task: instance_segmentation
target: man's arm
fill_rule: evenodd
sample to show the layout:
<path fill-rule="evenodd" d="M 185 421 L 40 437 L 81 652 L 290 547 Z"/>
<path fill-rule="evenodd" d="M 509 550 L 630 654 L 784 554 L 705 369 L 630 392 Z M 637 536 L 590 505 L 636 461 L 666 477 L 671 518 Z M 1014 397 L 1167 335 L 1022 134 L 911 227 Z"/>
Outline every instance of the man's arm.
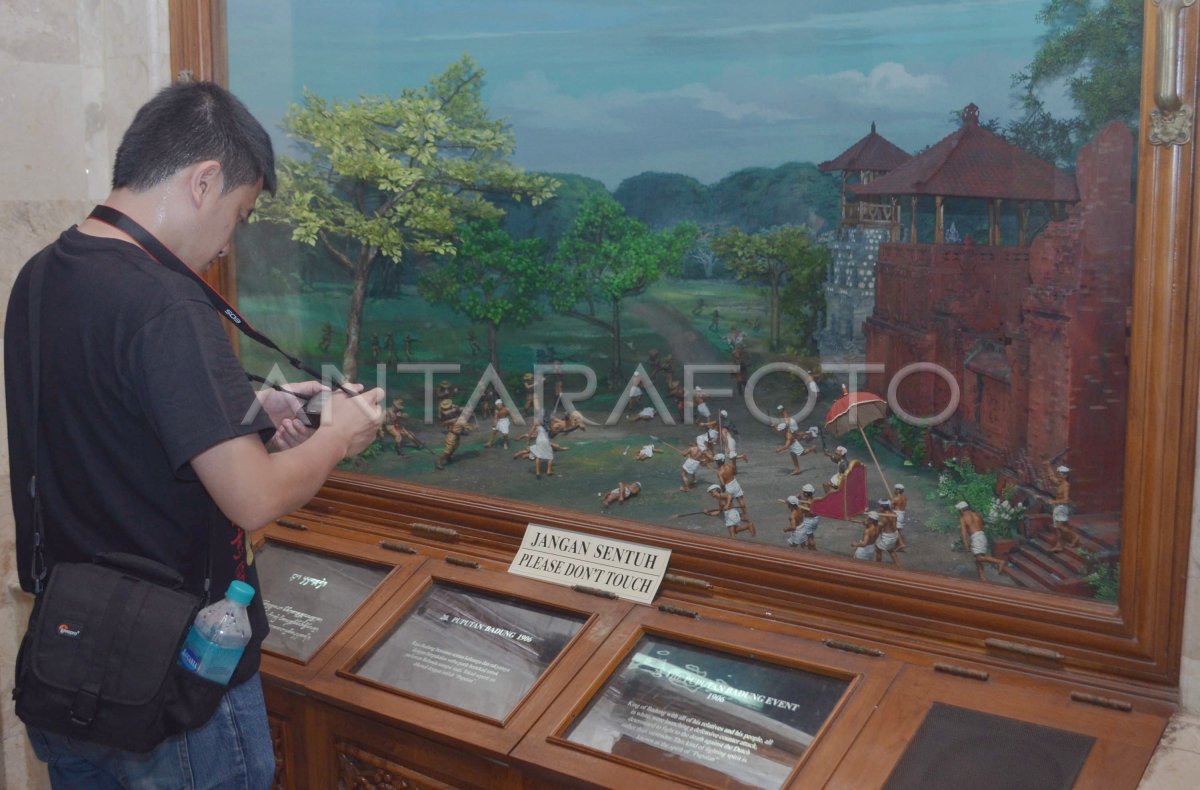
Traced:
<path fill-rule="evenodd" d="M 247 531 L 254 531 L 302 506 L 314 496 L 338 462 L 365 449 L 375 438 L 382 415 L 379 404 L 384 396 L 383 390 L 377 388 L 351 399 L 336 392 L 323 412 L 320 428 L 299 445 L 270 454 L 256 435 L 246 435 L 226 440 L 202 452 L 191 460 L 191 465 L 207 491 L 225 515 Z"/>

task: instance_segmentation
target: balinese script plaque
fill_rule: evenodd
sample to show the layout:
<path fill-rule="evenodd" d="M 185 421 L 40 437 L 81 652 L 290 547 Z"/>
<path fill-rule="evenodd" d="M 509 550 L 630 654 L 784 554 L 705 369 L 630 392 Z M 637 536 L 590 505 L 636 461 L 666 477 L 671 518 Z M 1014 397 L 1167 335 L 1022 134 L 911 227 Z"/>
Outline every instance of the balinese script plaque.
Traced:
<path fill-rule="evenodd" d="M 377 586 L 390 571 L 390 566 L 365 563 L 317 553 L 274 541 L 267 541 L 255 554 L 263 600 L 271 630 L 262 647 L 272 652 L 306 662 Z"/>
<path fill-rule="evenodd" d="M 509 714 L 584 624 L 586 617 L 524 600 L 438 582 L 432 586 L 352 671 L 355 675 L 432 700 L 500 721 Z"/>
<path fill-rule="evenodd" d="M 848 680 L 685 644 L 675 640 L 649 635 L 643 637 L 564 735 L 569 741 L 660 768 L 687 779 L 729 787 L 776 789 L 783 785 L 848 687 Z"/>

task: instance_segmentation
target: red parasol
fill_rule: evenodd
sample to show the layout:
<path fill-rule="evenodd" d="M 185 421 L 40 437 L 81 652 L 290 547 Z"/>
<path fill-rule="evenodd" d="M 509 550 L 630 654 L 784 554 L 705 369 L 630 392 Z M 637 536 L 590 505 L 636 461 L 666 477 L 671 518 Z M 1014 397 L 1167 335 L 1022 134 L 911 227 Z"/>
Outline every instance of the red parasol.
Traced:
<path fill-rule="evenodd" d="M 825 428 L 836 436 L 841 436 L 853 429 L 862 427 L 885 417 L 887 413 L 887 404 L 884 399 L 872 393 L 864 391 L 857 391 L 852 393 L 844 394 L 833 404 L 826 415 Z"/>
<path fill-rule="evenodd" d="M 840 436 L 854 429 L 858 430 L 870 454 L 882 481 L 886 492 L 891 491 L 870 443 L 862 427 L 884 418 L 887 414 L 887 402 L 879 396 L 867 391 L 858 391 L 848 394 L 843 386 L 843 394 L 831 407 L 827 414 L 824 428 L 836 436 Z"/>

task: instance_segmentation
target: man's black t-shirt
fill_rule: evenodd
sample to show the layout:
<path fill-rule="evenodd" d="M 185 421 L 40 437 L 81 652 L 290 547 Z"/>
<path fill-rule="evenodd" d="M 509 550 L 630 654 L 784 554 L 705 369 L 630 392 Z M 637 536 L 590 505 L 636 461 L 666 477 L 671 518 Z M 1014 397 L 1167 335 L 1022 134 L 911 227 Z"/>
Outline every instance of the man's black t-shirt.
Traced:
<path fill-rule="evenodd" d="M 206 548 L 211 549 L 212 575 L 211 600 L 219 600 L 233 578 L 259 588 L 244 533 L 221 513 L 189 465 L 192 458 L 222 441 L 248 434 L 272 435 L 271 420 L 255 404 L 255 396 L 233 352 L 217 315 L 196 283 L 162 266 L 130 242 L 87 236 L 74 228 L 63 233 L 50 250 L 43 280 L 40 336 L 40 443 L 38 447 L 38 489 L 44 512 L 47 563 L 88 561 L 96 552 L 128 552 L 153 559 L 181 572 L 189 591 L 202 594 Z M 12 288 L 5 326 L 5 372 L 11 476 L 21 586 L 31 591 L 32 505 L 26 493 L 32 472 L 33 424 L 28 315 L 29 265 L 25 265 Z M 267 623 L 260 595 L 249 607 L 255 635 L 230 683 L 235 685 L 256 672 Z"/>

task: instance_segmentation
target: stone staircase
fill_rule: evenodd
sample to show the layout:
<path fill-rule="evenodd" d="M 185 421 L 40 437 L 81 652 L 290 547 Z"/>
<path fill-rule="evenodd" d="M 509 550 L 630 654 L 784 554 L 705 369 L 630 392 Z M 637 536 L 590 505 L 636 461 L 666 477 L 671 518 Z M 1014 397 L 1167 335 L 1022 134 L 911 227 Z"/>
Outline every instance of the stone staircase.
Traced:
<path fill-rule="evenodd" d="M 1045 513 L 1027 515 L 1023 529 L 1024 536 L 1007 553 L 1009 575 L 1014 583 L 1024 588 L 1088 597 L 1092 596 L 1092 588 L 1084 578 L 1094 569 L 1096 562 L 1115 561 L 1120 549 L 1119 514 L 1097 514 L 1073 515 L 1070 521 L 1081 539 L 1078 547 L 1064 547 L 1062 552 L 1050 552 L 1051 545 L 1043 536 L 1052 526 L 1050 515 Z"/>

